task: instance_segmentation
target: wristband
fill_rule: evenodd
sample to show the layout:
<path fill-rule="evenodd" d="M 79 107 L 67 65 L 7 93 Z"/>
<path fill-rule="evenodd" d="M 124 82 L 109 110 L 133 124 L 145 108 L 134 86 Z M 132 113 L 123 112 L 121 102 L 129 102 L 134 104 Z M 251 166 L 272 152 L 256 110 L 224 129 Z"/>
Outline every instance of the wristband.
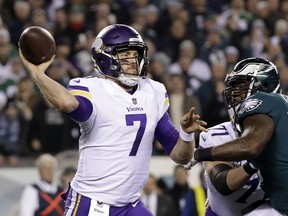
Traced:
<path fill-rule="evenodd" d="M 248 174 L 251 175 L 255 174 L 256 172 L 257 174 L 258 169 L 254 167 L 254 165 L 249 162 L 246 162 L 243 166 L 244 171 Z"/>
<path fill-rule="evenodd" d="M 199 148 L 195 150 L 194 155 L 195 160 L 199 161 L 197 162 L 204 161 L 215 161 L 212 158 L 212 152 L 211 154 L 212 148 L 213 147 L 208 147 L 210 148 Z"/>
<path fill-rule="evenodd" d="M 190 141 L 194 140 L 194 133 L 189 134 L 184 131 L 180 125 L 180 133 L 179 134 L 182 140 L 186 142 L 192 142 Z"/>

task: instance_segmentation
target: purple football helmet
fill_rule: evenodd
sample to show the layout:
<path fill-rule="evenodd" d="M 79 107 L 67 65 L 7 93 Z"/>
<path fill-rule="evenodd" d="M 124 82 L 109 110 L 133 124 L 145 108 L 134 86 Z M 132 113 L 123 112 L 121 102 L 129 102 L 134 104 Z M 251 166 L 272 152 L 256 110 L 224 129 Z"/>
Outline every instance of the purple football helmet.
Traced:
<path fill-rule="evenodd" d="M 110 25 L 101 30 L 95 39 L 92 45 L 91 52 L 92 50 L 92 59 L 94 63 L 96 74 L 102 76 L 107 76 L 112 77 L 116 79 L 126 86 L 134 86 L 138 84 L 140 77 L 146 76 L 149 63 L 147 57 L 147 46 L 138 32 L 133 28 L 129 26 L 122 24 L 113 24 L 115 25 Z M 120 61 L 117 57 L 117 53 L 127 50 L 135 50 L 138 52 L 138 56 L 137 60 L 138 64 L 138 75 L 132 75 L 126 74 L 122 70 Z"/>

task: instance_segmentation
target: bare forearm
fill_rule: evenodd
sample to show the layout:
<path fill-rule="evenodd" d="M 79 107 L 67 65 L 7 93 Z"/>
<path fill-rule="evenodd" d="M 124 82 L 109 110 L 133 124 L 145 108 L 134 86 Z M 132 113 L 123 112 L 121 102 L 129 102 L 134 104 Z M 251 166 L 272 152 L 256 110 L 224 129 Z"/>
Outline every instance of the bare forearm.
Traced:
<path fill-rule="evenodd" d="M 197 149 L 195 152 L 195 160 L 200 161 L 233 161 L 248 160 L 257 157 L 271 138 L 274 132 L 275 127 L 272 118 L 265 114 L 257 114 L 246 117 L 243 123 L 244 130 L 242 136 L 239 138 L 216 147 L 210 148 Z"/>
<path fill-rule="evenodd" d="M 183 165 L 188 163 L 192 158 L 195 146 L 195 142 L 194 140 L 189 142 L 187 142 L 179 138 L 179 139 L 176 145 L 170 155 L 173 161 L 179 164 L 183 164 Z"/>
<path fill-rule="evenodd" d="M 40 90 L 43 96 L 48 103 L 60 111 L 68 113 L 71 112 L 77 108 L 79 104 L 78 103 L 77 99 L 71 94 L 61 85 L 47 76 L 43 73 L 38 73 L 40 74 L 35 74 L 32 78 Z"/>
<path fill-rule="evenodd" d="M 237 140 L 239 141 L 232 141 L 220 146 L 214 147 L 212 149 L 211 153 L 214 160 L 230 161 L 238 161 L 242 160 L 249 159 L 253 158 L 255 156 L 253 151 L 249 147 L 249 143 L 248 139 L 242 138 L 240 139 Z"/>
<path fill-rule="evenodd" d="M 208 124 L 206 122 L 201 120 L 199 115 L 195 114 L 195 109 L 193 106 L 182 118 L 180 122 L 180 127 L 179 138 L 175 147 L 170 155 L 173 160 L 177 163 L 185 165 L 191 160 L 194 152 L 195 145 L 194 132 L 198 131 L 198 130 L 202 131 L 206 131 L 208 130 L 202 126 L 204 126 Z"/>
<path fill-rule="evenodd" d="M 49 60 L 46 62 L 42 63 L 39 65 L 35 65 L 26 60 L 24 56 L 22 54 L 21 50 L 19 48 L 19 54 L 21 59 L 31 78 L 38 87 L 43 95 L 44 98 L 51 107 L 51 105 L 60 111 L 64 112 L 69 113 L 75 110 L 79 105 L 79 103 L 77 99 L 71 94 L 62 86 L 58 83 L 46 75 L 45 72 L 47 69 L 52 63 L 54 61 L 55 55 Z"/>
<path fill-rule="evenodd" d="M 251 176 L 244 171 L 242 166 L 237 168 L 232 169 L 228 172 L 227 179 L 227 184 L 230 189 L 230 190 L 235 191 L 241 188 L 247 183 Z"/>
<path fill-rule="evenodd" d="M 197 149 L 195 152 L 195 156 L 194 156 L 197 161 L 237 161 L 250 159 L 254 157 L 259 153 L 253 149 L 252 146 L 254 145 L 254 141 L 248 138 L 239 138 L 239 139 L 228 142 L 220 146 L 207 148 Z"/>

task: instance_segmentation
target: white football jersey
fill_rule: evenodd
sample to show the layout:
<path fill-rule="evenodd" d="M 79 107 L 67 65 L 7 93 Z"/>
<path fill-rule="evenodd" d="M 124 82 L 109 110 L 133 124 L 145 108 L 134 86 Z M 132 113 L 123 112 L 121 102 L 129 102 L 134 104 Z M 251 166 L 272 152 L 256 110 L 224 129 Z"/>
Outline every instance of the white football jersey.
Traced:
<path fill-rule="evenodd" d="M 212 210 L 219 216 L 238 216 L 242 215 L 241 210 L 249 206 L 256 201 L 264 199 L 264 193 L 260 187 L 259 180 L 256 173 L 252 176 L 247 184 L 237 191 L 236 191 L 229 195 L 225 196 L 219 193 L 215 188 L 211 182 L 209 178 L 207 173 L 205 171 L 205 178 L 207 186 L 207 200 Z M 231 122 L 226 122 L 209 128 L 208 132 L 201 132 L 199 139 L 199 145 L 204 148 L 209 147 L 217 146 L 223 144 L 236 138 L 236 135 L 233 129 Z M 247 161 L 232 162 L 234 167 L 238 167 Z"/>
<path fill-rule="evenodd" d="M 169 107 L 169 101 L 164 85 L 147 78 L 142 78 L 139 83 L 138 88 L 132 95 L 128 93 L 116 83 L 108 79 L 93 77 L 88 77 L 84 78 L 76 79 L 71 80 L 69 84 L 70 92 L 75 96 L 79 95 L 87 98 L 92 101 L 93 107 L 92 114 L 88 120 L 84 122 L 79 122 L 81 134 L 79 142 L 79 158 L 77 174 L 71 183 L 72 188 L 77 192 L 92 199 L 114 206 L 122 206 L 130 202 L 133 202 L 140 197 L 140 193 L 148 177 L 150 166 L 150 160 L 152 152 L 152 145 L 154 138 L 154 132 L 158 122 Z"/>

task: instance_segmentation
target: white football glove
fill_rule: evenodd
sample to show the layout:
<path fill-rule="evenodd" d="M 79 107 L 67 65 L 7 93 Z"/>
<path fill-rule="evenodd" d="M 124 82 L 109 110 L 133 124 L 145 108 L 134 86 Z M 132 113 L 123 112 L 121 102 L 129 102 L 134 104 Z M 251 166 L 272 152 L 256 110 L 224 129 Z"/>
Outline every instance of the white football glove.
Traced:
<path fill-rule="evenodd" d="M 194 157 L 194 155 L 192 159 L 190 162 L 185 165 L 183 165 L 186 170 L 189 170 L 197 164 L 198 162 Z"/>

